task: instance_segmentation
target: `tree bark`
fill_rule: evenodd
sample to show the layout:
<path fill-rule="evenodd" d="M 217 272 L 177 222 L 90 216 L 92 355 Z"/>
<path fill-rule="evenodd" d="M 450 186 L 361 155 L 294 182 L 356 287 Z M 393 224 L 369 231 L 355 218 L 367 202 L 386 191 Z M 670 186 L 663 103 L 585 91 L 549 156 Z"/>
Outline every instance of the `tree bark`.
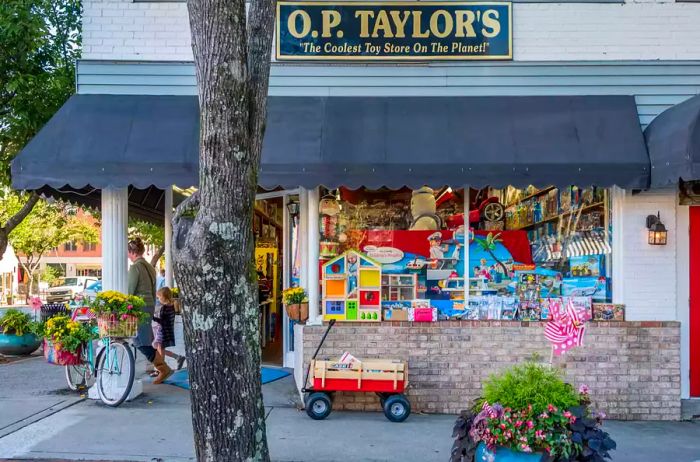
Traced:
<path fill-rule="evenodd" d="M 40 198 L 38 194 L 32 192 L 26 203 L 24 205 L 17 213 L 8 219 L 4 226 L 0 227 L 0 261 L 1 261 L 8 246 L 9 238 L 9 234 L 29 215 Z"/>
<path fill-rule="evenodd" d="M 253 262 L 254 244 L 251 223 L 264 126 L 274 15 L 274 0 L 252 0 L 247 22 L 245 0 L 189 0 L 188 5 L 200 106 L 200 159 L 199 192 L 178 207 L 173 220 L 173 254 L 182 298 L 187 355 L 190 373 L 192 413 L 196 453 L 198 461 L 268 461 L 260 371 L 259 314 L 256 279 Z"/>
<path fill-rule="evenodd" d="M 152 257 L 150 263 L 155 268 L 157 264 L 160 259 L 163 255 L 165 251 L 165 247 L 164 246 L 160 246 Z"/>

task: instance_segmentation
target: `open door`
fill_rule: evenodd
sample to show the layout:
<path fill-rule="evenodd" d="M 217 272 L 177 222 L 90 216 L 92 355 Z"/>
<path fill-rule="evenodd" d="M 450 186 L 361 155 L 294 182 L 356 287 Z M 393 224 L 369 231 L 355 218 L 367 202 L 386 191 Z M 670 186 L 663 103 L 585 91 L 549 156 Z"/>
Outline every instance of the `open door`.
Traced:
<path fill-rule="evenodd" d="M 290 207 L 289 203 L 299 203 L 298 190 L 281 190 L 256 194 L 253 227 L 256 242 L 255 263 L 260 283 L 259 292 L 261 296 L 260 315 L 262 358 L 262 363 L 279 366 L 289 366 L 293 364 L 293 327 L 287 317 L 282 302 L 282 291 L 293 285 L 294 255 L 298 240 L 298 218 L 294 212 L 295 207 Z"/>

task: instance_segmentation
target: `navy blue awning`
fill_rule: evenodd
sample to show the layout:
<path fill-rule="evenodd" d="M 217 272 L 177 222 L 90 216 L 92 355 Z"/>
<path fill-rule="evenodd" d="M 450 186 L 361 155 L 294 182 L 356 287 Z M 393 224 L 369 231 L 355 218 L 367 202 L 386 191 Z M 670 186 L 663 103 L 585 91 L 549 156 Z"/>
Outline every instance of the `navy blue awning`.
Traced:
<path fill-rule="evenodd" d="M 651 163 L 651 187 L 661 187 L 678 183 L 679 179 L 686 181 L 700 180 L 700 94 L 668 109 L 654 119 L 644 132 Z"/>
<path fill-rule="evenodd" d="M 470 184 L 474 186 L 579 185 L 617 186 L 646 189 L 649 182 L 649 162 L 633 96 L 544 96 L 540 97 L 270 97 L 259 181 L 262 188 L 336 186 L 379 188 L 385 186 L 389 188 Z M 73 95 L 11 164 L 13 187 L 27 189 L 91 186 L 95 188 L 134 186 L 139 188 L 198 185 L 198 105 L 196 96 L 149 96 Z"/>

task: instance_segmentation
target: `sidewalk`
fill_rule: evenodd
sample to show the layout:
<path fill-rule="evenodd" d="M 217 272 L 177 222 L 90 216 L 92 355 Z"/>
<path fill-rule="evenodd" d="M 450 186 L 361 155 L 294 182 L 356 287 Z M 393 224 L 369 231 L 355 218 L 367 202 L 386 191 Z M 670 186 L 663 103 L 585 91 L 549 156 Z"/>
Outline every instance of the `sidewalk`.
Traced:
<path fill-rule="evenodd" d="M 194 457 L 188 392 L 170 385 L 156 386 L 145 384 L 143 396 L 116 409 L 106 407 L 94 401 L 82 401 L 12 433 L 0 439 L 0 458 L 25 459 L 136 461 L 193 461 Z M 273 461 L 282 462 L 388 461 L 405 462 L 447 462 L 452 444 L 451 433 L 454 416 L 414 414 L 403 424 L 392 424 L 380 413 L 334 412 L 326 421 L 314 421 L 293 406 L 294 392 L 291 376 L 263 387 L 267 412 L 268 440 Z M 657 423 L 653 422 L 607 422 L 606 427 L 618 444 L 619 450 L 613 453 L 613 462 L 700 462 L 700 423 L 688 422 Z M 8 401 L 23 399 L 21 388 L 8 394 L 0 387 L 0 396 L 11 395 L 0 400 L 0 409 L 5 410 Z M 9 369 L 23 364 L 0 366 L 0 383 L 4 380 Z M 44 399 L 61 394 L 35 395 Z M 44 377 L 45 383 L 58 378 Z M 56 375 L 56 371 L 52 368 L 46 373 Z"/>

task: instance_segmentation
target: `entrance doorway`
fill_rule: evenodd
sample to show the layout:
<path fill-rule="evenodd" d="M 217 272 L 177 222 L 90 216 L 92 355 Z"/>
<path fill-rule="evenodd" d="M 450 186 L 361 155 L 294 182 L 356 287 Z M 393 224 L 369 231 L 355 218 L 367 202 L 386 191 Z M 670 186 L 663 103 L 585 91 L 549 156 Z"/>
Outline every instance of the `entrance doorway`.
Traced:
<path fill-rule="evenodd" d="M 690 397 L 700 397 L 700 206 L 691 206 L 689 210 L 689 217 L 690 223 L 689 230 L 690 234 L 689 239 L 689 296 L 690 300 L 689 331 Z"/>
<path fill-rule="evenodd" d="M 293 285 L 294 248 L 297 238 L 297 217 L 291 204 L 298 203 L 298 191 L 283 190 L 258 194 L 256 198 L 253 221 L 253 230 L 255 238 L 255 263 L 259 281 L 260 315 L 260 328 L 262 355 L 262 363 L 280 366 L 284 365 L 286 356 L 293 350 L 293 341 L 289 336 L 294 334 L 285 313 L 282 300 L 282 290 Z"/>

